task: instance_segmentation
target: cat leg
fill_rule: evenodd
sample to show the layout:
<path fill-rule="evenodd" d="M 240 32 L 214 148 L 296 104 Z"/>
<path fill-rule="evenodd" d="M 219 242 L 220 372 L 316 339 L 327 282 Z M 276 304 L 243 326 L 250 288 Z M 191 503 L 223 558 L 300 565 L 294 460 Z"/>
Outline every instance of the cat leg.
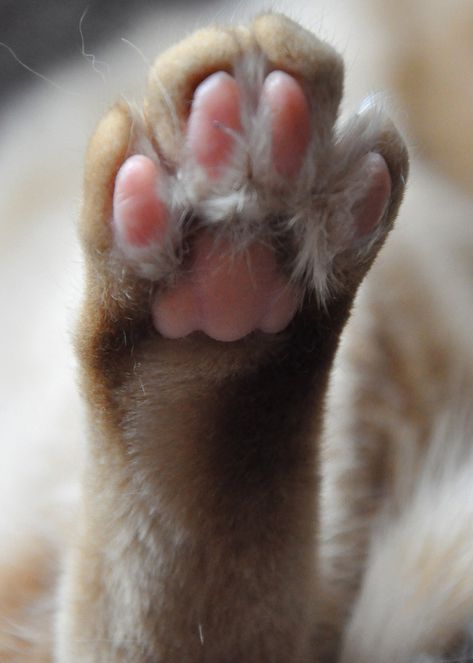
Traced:
<path fill-rule="evenodd" d="M 342 87 L 342 61 L 330 47 L 281 15 L 260 16 L 247 28 L 212 28 L 197 33 L 160 57 L 152 70 L 142 119 L 120 104 L 105 117 L 92 140 L 87 160 L 81 232 L 87 267 L 86 294 L 76 340 L 90 429 L 81 521 L 76 545 L 71 551 L 64 576 L 57 624 L 58 662 L 228 661 L 311 661 L 316 657 L 315 628 L 319 606 L 317 559 L 318 446 L 328 378 L 339 339 L 357 289 L 391 227 L 401 200 L 407 168 L 406 152 L 393 126 L 376 112 L 362 112 L 342 127 L 334 128 Z"/>

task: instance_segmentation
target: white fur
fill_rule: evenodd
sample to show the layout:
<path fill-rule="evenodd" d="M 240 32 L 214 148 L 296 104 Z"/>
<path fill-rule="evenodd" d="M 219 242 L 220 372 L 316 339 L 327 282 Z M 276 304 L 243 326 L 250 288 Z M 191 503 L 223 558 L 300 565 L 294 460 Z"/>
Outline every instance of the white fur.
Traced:
<path fill-rule="evenodd" d="M 413 663 L 428 655 L 441 658 L 445 651 L 460 642 L 463 654 L 468 649 L 469 627 L 473 620 L 473 421 L 467 399 L 464 408 L 458 407 L 463 398 L 457 393 L 457 398 L 446 404 L 445 412 L 439 412 L 420 475 L 413 473 L 415 451 L 408 442 L 400 447 L 398 462 L 402 464 L 406 482 L 411 488 L 396 501 L 404 504 L 401 513 L 392 515 L 389 502 L 376 526 L 360 595 L 355 604 L 346 635 L 341 663 L 368 663 L 382 661 L 393 663 Z"/>
<path fill-rule="evenodd" d="M 330 109 L 312 101 L 311 124 L 312 137 L 296 182 L 278 175 L 271 158 L 270 116 L 267 109 L 258 102 L 265 77 L 269 71 L 268 64 L 261 53 L 252 52 L 235 65 L 235 76 L 242 94 L 242 133 L 237 135 L 231 161 L 218 179 L 211 180 L 188 152 L 185 137 L 181 138 L 180 166 L 176 172 L 166 172 L 162 166 L 158 184 L 158 193 L 165 201 L 169 214 L 171 230 L 163 243 L 153 243 L 143 249 L 121 244 L 122 257 L 141 275 L 154 280 L 173 279 L 182 261 L 182 245 L 190 226 L 197 224 L 212 227 L 219 234 L 230 236 L 237 250 L 244 250 L 255 240 L 270 242 L 277 248 L 278 242 L 285 243 L 290 235 L 295 241 L 294 257 L 289 269 L 292 280 L 323 303 L 331 292 L 338 290 L 336 257 L 348 250 L 357 254 L 356 259 L 362 261 L 384 229 L 384 218 L 380 220 L 372 234 L 361 240 L 356 241 L 356 222 L 353 209 L 363 198 L 369 185 L 369 177 L 361 165 L 363 159 L 376 145 L 385 117 L 380 105 L 375 107 L 372 100 L 365 105 L 366 109 L 339 126 L 334 137 L 326 128 L 331 126 Z M 146 136 L 140 116 L 133 112 L 133 138 L 130 145 L 131 153 L 144 152 L 158 163 L 158 158 Z"/>

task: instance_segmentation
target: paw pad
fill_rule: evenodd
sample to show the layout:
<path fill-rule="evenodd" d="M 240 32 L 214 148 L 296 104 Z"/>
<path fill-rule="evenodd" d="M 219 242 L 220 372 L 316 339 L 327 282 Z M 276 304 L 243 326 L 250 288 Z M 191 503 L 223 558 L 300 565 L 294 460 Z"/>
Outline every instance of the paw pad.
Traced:
<path fill-rule="evenodd" d="M 192 264 L 176 285 L 157 295 L 152 308 L 153 320 L 158 331 L 165 336 L 175 339 L 200 329 L 216 340 L 231 341 L 244 337 L 256 329 L 274 334 L 285 328 L 295 314 L 299 301 L 299 295 L 280 271 L 273 251 L 259 243 L 254 243 L 238 254 L 224 240 L 217 241 L 206 231 L 194 243 Z M 240 116 L 241 94 L 236 80 L 224 72 L 217 72 L 203 81 L 196 89 L 187 128 L 186 149 L 188 156 L 204 169 L 209 178 L 218 179 L 231 159 L 235 144 L 242 129 Z M 125 161 L 117 174 L 114 196 L 114 227 L 119 244 L 126 255 L 127 251 L 163 242 L 169 228 L 170 216 L 165 202 L 159 193 L 160 168 L 145 155 L 134 155 Z M 310 138 L 310 117 L 307 99 L 296 80 L 284 72 L 274 71 L 268 75 L 263 85 L 260 102 L 266 105 L 270 115 L 271 157 L 275 168 L 282 176 L 295 177 L 300 169 Z"/>
<path fill-rule="evenodd" d="M 153 158 L 137 153 L 124 161 L 116 177 L 113 205 L 113 233 L 123 259 L 140 275 L 158 282 L 151 309 L 155 327 L 164 337 L 179 338 L 198 330 L 219 341 L 235 341 L 256 330 L 271 333 L 281 332 L 291 321 L 304 298 L 309 279 L 319 299 L 324 296 L 335 257 L 369 242 L 386 214 L 392 191 L 391 178 L 385 158 L 362 142 L 346 164 L 335 158 L 336 147 L 326 126 L 320 132 L 316 122 L 323 122 L 323 113 L 295 76 L 277 69 L 261 75 L 259 86 L 248 84 L 237 71 L 235 77 L 221 70 L 208 76 L 195 89 L 183 137 L 179 164 L 174 173 Z M 188 235 L 190 251 L 175 251 L 174 262 L 165 272 L 163 256 L 185 242 Z M 293 254 L 291 265 L 281 263 L 281 244 L 283 254 Z M 325 208 L 323 221 L 315 220 L 321 200 Z M 277 225 L 281 216 L 287 218 L 283 229 Z"/>

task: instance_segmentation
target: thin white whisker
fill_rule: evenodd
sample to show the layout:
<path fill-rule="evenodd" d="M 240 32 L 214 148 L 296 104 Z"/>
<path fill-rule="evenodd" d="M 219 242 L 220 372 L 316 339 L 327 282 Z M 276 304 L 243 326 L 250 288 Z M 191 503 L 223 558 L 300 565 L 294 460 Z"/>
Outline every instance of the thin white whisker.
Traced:
<path fill-rule="evenodd" d="M 86 16 L 88 12 L 89 7 L 87 6 L 81 16 L 79 23 L 79 31 L 81 39 L 81 53 L 86 60 L 90 63 L 92 68 L 102 79 L 105 84 L 107 83 L 104 73 L 98 68 L 98 64 L 104 67 L 108 75 L 110 74 L 110 69 L 108 63 L 97 59 L 95 55 L 86 51 L 85 44 L 85 40 L 83 30 L 83 23 Z"/>
<path fill-rule="evenodd" d="M 157 75 L 152 70 L 152 66 L 149 60 L 141 50 L 129 40 L 123 37 L 120 39 L 133 49 L 142 59 L 152 73 L 153 81 L 155 81 L 159 88 L 163 96 L 164 101 L 168 109 L 172 119 L 173 127 L 176 135 L 179 135 L 180 131 L 180 125 L 176 111 L 169 94 Z"/>
<path fill-rule="evenodd" d="M 21 60 L 10 46 L 4 42 L 0 41 L 0 45 L 8 50 L 16 62 L 22 66 L 26 70 L 55 88 L 62 92 L 72 96 L 80 96 L 79 93 L 68 90 L 57 83 L 51 79 L 40 73 L 25 63 Z"/>
<path fill-rule="evenodd" d="M 145 64 L 150 70 L 151 68 L 151 63 L 142 50 L 125 37 L 121 37 L 121 41 L 132 48 L 141 58 Z"/>
<path fill-rule="evenodd" d="M 135 135 L 136 116 L 140 113 L 140 111 L 137 106 L 136 102 L 127 100 L 126 95 L 122 94 L 122 97 L 130 110 L 131 123 L 130 128 L 128 139 L 127 150 L 127 154 L 130 154 L 132 152 Z M 132 111 L 135 109 L 136 113 Z"/>
<path fill-rule="evenodd" d="M 238 131 L 229 127 L 218 120 L 213 120 L 212 123 L 215 128 L 232 137 L 236 141 L 237 141 L 241 144 L 246 146 L 246 143 L 240 131 Z"/>

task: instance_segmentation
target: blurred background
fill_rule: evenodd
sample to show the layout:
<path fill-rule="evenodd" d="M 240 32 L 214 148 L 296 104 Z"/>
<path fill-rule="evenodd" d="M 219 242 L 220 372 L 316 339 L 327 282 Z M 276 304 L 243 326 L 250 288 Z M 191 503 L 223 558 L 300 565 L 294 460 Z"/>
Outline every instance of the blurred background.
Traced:
<path fill-rule="evenodd" d="M 28 66 L 44 72 L 60 60 L 64 62 L 73 59 L 82 49 L 79 27 L 82 15 L 90 14 L 87 24 L 88 47 L 94 50 L 101 43 L 124 30 L 137 13 L 156 4 L 149 0 L 137 0 L 132 3 L 122 0 L 93 0 L 89 2 L 70 0 L 66 3 L 55 0 L 3 0 L 0 9 L 1 38 L 3 45 L 0 55 L 0 86 L 3 100 L 22 86 L 31 84 L 31 72 L 18 65 L 15 55 Z"/>
<path fill-rule="evenodd" d="M 23 527 L 43 519 L 57 503 L 75 499 L 73 478 L 79 465 L 83 425 L 76 385 L 76 368 L 71 346 L 71 334 L 81 295 L 81 260 L 75 236 L 75 225 L 80 205 L 82 164 L 87 141 L 101 115 L 118 96 L 140 103 L 150 61 L 169 44 L 208 22 L 242 21 L 268 7 L 266 2 L 203 0 L 67 0 L 2 0 L 0 7 L 0 505 L 0 561 Z M 382 89 L 385 101 L 405 133 L 411 149 L 413 167 L 407 197 L 396 231 L 415 249 L 439 294 L 439 305 L 452 322 L 452 335 L 461 353 L 473 353 L 472 329 L 473 231 L 473 4 L 468 0 L 332 0 L 282 0 L 271 5 L 333 43 L 346 59 L 347 81 L 342 114 L 353 113 L 365 97 Z M 21 498 L 35 493 L 35 512 L 29 499 Z"/>

